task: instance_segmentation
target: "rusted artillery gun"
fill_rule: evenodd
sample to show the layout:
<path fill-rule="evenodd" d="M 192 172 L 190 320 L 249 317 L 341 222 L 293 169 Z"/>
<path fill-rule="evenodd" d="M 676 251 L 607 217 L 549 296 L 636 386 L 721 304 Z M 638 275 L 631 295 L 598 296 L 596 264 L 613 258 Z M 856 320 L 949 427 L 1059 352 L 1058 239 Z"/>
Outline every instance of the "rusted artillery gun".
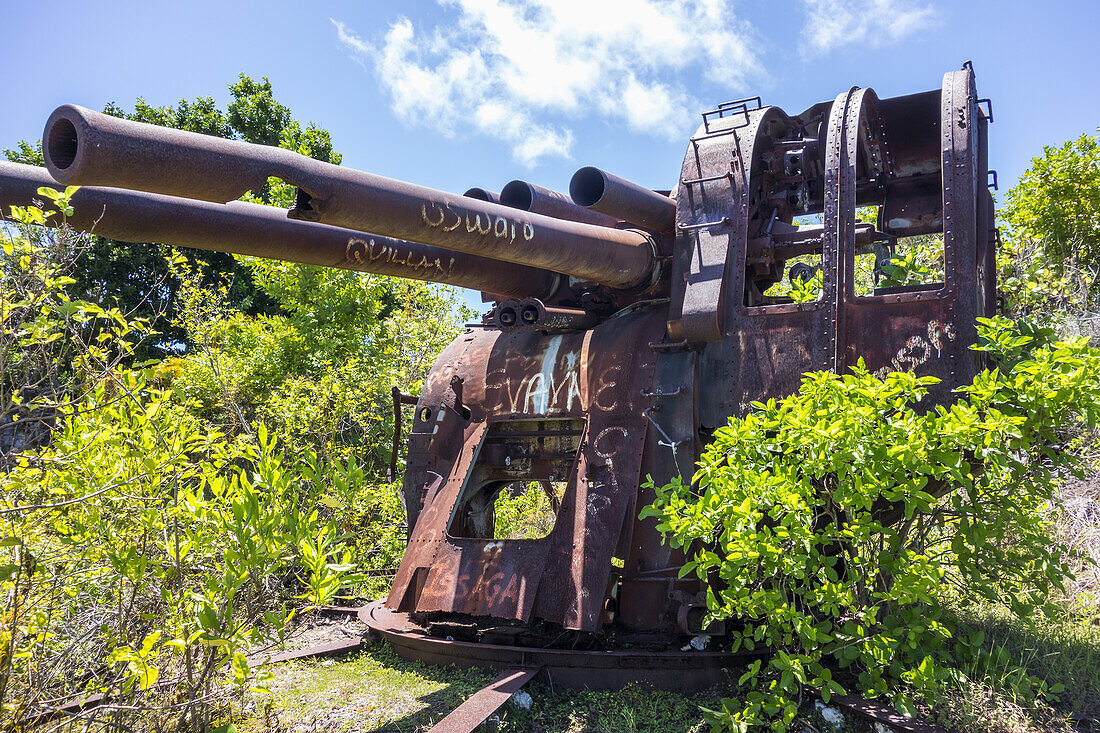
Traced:
<path fill-rule="evenodd" d="M 976 372 L 974 319 L 995 311 L 994 227 L 986 158 L 987 113 L 978 102 L 971 67 L 946 74 L 940 89 L 880 101 L 872 90 L 855 88 L 792 117 L 755 99 L 726 103 L 704 114 L 671 192 L 653 192 L 592 168 L 579 170 L 566 197 L 520 181 L 498 194 L 476 188 L 457 196 L 311 160 L 291 152 L 123 121 L 73 106 L 59 107 L 47 124 L 43 144 L 50 175 L 62 184 L 81 184 L 72 225 L 118 239 L 163 242 L 449 283 L 482 290 L 496 304 L 481 323 L 460 335 L 438 358 L 416 402 L 402 486 L 410 530 L 408 546 L 387 600 L 362 609 L 360 616 L 402 655 L 431 661 L 543 669 L 557 684 L 615 687 L 638 677 L 670 689 L 696 689 L 717 680 L 733 655 L 683 646 L 696 634 L 722 634 L 722 628 L 702 629 L 706 590 L 697 579 L 677 577 L 685 558 L 662 544 L 653 521 L 637 519 L 653 495 L 640 484 L 689 475 L 710 432 L 760 399 L 791 394 L 806 370 L 845 370 L 862 358 L 872 370 L 911 369 L 943 379 L 931 396 L 941 401 Z M 555 509 L 547 535 L 536 539 L 498 537 L 494 503 L 518 485 L 539 485 Z M 934 282 L 876 285 L 881 264 L 916 240 L 938 252 Z M 42 170 L 3 163 L 0 167 L 0 204 L 26 204 L 50 180 Z M 296 205 L 287 212 L 232 201 L 276 175 L 298 187 Z M 788 282 L 821 273 L 815 299 L 785 295 Z M 878 207 L 875 222 L 857 222 L 859 207 Z"/>

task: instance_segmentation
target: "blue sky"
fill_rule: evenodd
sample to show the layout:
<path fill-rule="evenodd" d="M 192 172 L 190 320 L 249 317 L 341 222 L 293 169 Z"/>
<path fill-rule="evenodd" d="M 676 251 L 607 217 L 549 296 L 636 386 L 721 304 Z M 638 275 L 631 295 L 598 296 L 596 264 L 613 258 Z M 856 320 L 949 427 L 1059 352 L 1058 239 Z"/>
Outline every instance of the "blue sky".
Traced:
<path fill-rule="evenodd" d="M 792 114 L 855 85 L 875 88 L 881 98 L 939 87 L 943 73 L 973 59 L 980 95 L 994 100 L 990 164 L 998 170 L 1003 194 L 1044 146 L 1096 131 L 1100 118 L 1097 39 L 1100 0 L 997 1 L 895 0 L 454 0 L 226 3 L 222 2 L 5 2 L 0 30 L 0 68 L 6 69 L 5 103 L 0 113 L 0 147 L 11 147 L 18 139 L 37 139 L 52 108 L 68 101 L 98 109 L 111 100 L 129 109 L 138 95 L 155 105 L 211 94 L 223 105 L 239 72 L 271 78 L 277 96 L 299 118 L 329 128 L 345 165 L 451 191 L 480 186 L 497 190 L 514 177 L 566 191 L 570 177 L 582 165 L 596 165 L 653 188 L 671 187 L 700 112 L 724 100 L 758 94 Z"/>

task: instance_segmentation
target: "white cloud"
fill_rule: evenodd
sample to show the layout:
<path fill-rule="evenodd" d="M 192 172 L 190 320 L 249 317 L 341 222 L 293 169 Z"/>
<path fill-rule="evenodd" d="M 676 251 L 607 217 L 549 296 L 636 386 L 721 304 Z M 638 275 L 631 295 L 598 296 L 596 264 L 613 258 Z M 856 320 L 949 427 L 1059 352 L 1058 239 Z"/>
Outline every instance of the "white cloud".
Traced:
<path fill-rule="evenodd" d="M 878 47 L 896 41 L 934 24 L 939 17 L 931 5 L 915 0 L 802 0 L 806 13 L 802 36 L 807 52 L 824 53 L 844 45 L 857 43 Z"/>
<path fill-rule="evenodd" d="M 541 121 L 550 118 L 576 120 L 593 114 L 633 131 L 676 139 L 690 133 L 704 105 L 691 94 L 701 76 L 731 93 L 744 91 L 747 80 L 761 75 L 753 29 L 734 15 L 730 0 L 438 0 L 457 15 L 457 22 L 420 29 L 404 16 L 394 21 L 385 36 L 372 43 L 335 19 L 339 42 L 363 63 L 372 65 L 391 97 L 393 111 L 407 122 L 428 125 L 449 135 L 474 131 L 506 142 L 516 159 L 529 166 L 546 156 L 568 157 L 574 137 L 571 128 Z"/>

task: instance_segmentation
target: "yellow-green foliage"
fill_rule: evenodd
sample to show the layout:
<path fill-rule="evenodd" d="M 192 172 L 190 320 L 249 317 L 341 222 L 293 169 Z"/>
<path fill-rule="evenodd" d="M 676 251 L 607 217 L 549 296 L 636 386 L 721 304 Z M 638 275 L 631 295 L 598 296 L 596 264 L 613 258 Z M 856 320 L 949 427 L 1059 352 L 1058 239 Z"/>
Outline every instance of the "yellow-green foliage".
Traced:
<path fill-rule="evenodd" d="M 232 431 L 247 430 L 249 421 L 263 419 L 289 446 L 309 446 L 324 454 L 344 458 L 355 457 L 373 478 L 383 476 L 391 454 L 387 439 L 393 431 L 391 389 L 395 385 L 404 392 L 416 394 L 436 354 L 453 338 L 467 313 L 455 306 L 455 290 L 437 285 L 296 264 L 249 259 L 256 282 L 280 305 L 284 314 L 250 316 L 220 305 L 222 294 L 200 286 L 183 271 L 180 299 L 183 322 L 196 344 L 195 351 L 166 363 L 176 392 L 199 403 L 200 414 Z"/>
<path fill-rule="evenodd" d="M 1015 187 L 1007 194 L 1005 204 L 998 212 L 1002 222 L 1002 239 L 997 255 L 999 287 L 1010 312 L 1061 325 L 1075 318 L 1088 321 L 1099 297 L 1097 271 L 1100 260 L 1100 143 L 1096 136 L 1083 135 L 1060 146 L 1045 146 L 1043 155 L 1034 159 Z"/>
<path fill-rule="evenodd" d="M 0 281 L 1 428 L 15 432 L 37 425 L 46 447 L 16 446 L 0 476 L 0 587 L 4 624 L 0 631 L 0 702 L 6 715 L 21 715 L 99 690 L 130 706 L 105 717 L 155 728 L 173 716 L 200 730 L 227 695 L 261 681 L 244 654 L 251 647 L 277 639 L 296 611 L 326 603 L 350 583 L 361 593 L 382 594 L 386 582 L 353 571 L 392 568 L 404 547 L 405 521 L 398 488 L 378 475 L 389 450 L 382 441 L 391 383 L 413 390 L 438 347 L 455 329 L 447 293 L 356 276 L 326 278 L 323 272 L 298 272 L 298 301 L 286 294 L 287 315 L 249 316 L 221 306 L 209 290 L 195 286 L 184 293 L 183 311 L 200 349 L 162 363 L 134 364 L 134 346 L 150 334 L 147 324 L 68 296 L 66 271 L 85 239 L 33 225 L 68 213 L 71 193 L 43 190 L 57 210 L 19 209 L 12 213 L 22 229 L 4 233 Z M 160 691 L 185 703 L 171 713 L 157 712 L 147 691 L 158 682 L 171 684 Z M 351 441 L 332 436 L 350 424 L 360 426 Z M 354 459 L 355 446 L 367 446 L 363 460 Z M 186 260 L 176 257 L 171 265 L 184 273 Z M 278 428 L 269 432 L 257 414 Z M 307 391 L 313 399 L 287 399 Z M 434 308 L 426 324 L 418 318 Z"/>
<path fill-rule="evenodd" d="M 227 440 L 225 435 L 205 428 L 170 399 L 171 395 L 150 387 L 142 373 L 120 372 L 67 409 L 48 449 L 22 457 L 10 472 L 0 475 L 0 510 L 5 520 L 3 545 L 8 558 L 0 572 L 11 625 L 3 639 L 12 666 L 0 671 L 8 682 L 6 708 L 20 709 L 44 693 L 74 693 L 86 687 L 127 695 L 155 683 L 161 670 L 206 669 L 192 680 L 192 694 L 205 689 L 228 661 L 232 682 L 246 686 L 254 677 L 243 655 L 246 646 L 282 629 L 293 605 L 327 603 L 351 577 L 350 551 L 341 547 L 335 521 L 319 512 L 312 488 L 261 427 L 254 439 Z"/>
<path fill-rule="evenodd" d="M 1042 261 L 1060 274 L 1064 263 L 1078 261 L 1094 265 L 1100 257 L 1100 143 L 1096 136 L 1083 135 L 1058 147 L 1045 146 L 1043 156 L 1034 158 L 1031 165 L 1008 195 L 1000 213 L 1010 228 L 1010 240 L 1029 239 L 1042 244 Z"/>
<path fill-rule="evenodd" d="M 545 491 L 535 482 L 530 482 L 522 492 L 514 494 L 506 489 L 502 490 L 494 503 L 495 537 L 502 539 L 529 539 L 545 537 L 552 530 L 556 514 Z"/>

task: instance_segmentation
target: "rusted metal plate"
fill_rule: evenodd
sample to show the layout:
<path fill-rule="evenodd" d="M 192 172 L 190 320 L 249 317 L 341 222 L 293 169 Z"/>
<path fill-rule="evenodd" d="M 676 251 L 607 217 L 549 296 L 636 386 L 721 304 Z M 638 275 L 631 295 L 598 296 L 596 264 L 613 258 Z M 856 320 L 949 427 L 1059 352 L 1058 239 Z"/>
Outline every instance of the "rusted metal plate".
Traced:
<path fill-rule="evenodd" d="M 979 200 L 974 179 L 978 176 L 976 120 L 971 71 L 965 70 L 945 75 L 940 130 L 943 186 L 944 260 L 945 281 L 941 284 L 881 295 L 857 295 L 852 288 L 856 247 L 852 230 L 855 212 L 852 204 L 860 180 L 882 174 L 869 173 L 858 146 L 860 139 L 872 138 L 881 141 L 885 150 L 880 161 L 887 175 L 894 175 L 892 149 L 893 133 L 886 140 L 873 92 L 861 90 L 852 97 L 841 124 L 835 117 L 829 134 L 842 143 L 836 162 L 839 199 L 835 212 L 839 247 L 844 265 L 839 342 L 836 369 L 841 372 L 863 358 L 871 370 L 880 374 L 907 369 L 939 377 L 943 381 L 930 390 L 935 401 L 948 402 L 956 385 L 969 380 L 977 368 L 973 352 L 969 348 L 976 338 L 974 320 L 978 315 L 991 315 L 990 304 L 979 285 L 977 253 L 979 246 L 977 222 Z M 983 284 L 988 282 L 989 273 L 982 273 Z"/>
<path fill-rule="evenodd" d="M 633 506 L 648 422 L 637 406 L 652 374 L 656 355 L 635 345 L 658 339 L 663 329 L 663 310 L 628 314 L 581 333 L 556 335 L 486 332 L 472 334 L 442 357 L 440 368 L 426 384 L 417 409 L 446 417 L 414 425 L 407 462 L 413 476 L 436 474 L 443 480 L 432 500 L 423 504 L 389 598 L 390 607 L 417 612 L 449 612 L 527 620 L 535 618 L 561 624 L 566 628 L 595 630 L 599 627 L 613 556 Z M 456 536 L 448 530 L 463 496 L 479 489 L 470 479 L 485 462 L 484 441 L 494 417 L 535 420 L 586 419 L 578 453 L 557 464 L 516 456 L 516 478 L 568 481 L 551 533 L 540 540 L 509 540 Z M 462 376 L 471 387 L 467 396 L 470 413 L 458 451 L 456 412 L 447 403 L 450 377 Z M 446 451 L 432 447 L 428 429 L 453 436 Z M 536 467 L 561 466 L 559 475 L 537 475 Z M 407 503 L 414 504 L 421 493 L 406 483 Z M 426 578 L 418 590 L 417 577 Z"/>
<path fill-rule="evenodd" d="M 356 651 L 363 646 L 363 638 L 352 638 L 333 641 L 306 648 L 277 653 L 268 657 L 259 658 L 260 663 L 279 663 L 298 659 L 331 657 L 343 655 Z"/>
<path fill-rule="evenodd" d="M 673 634 L 686 633 L 678 624 L 683 598 L 694 598 L 704 589 L 700 581 L 693 576 L 678 578 L 679 570 L 686 560 L 683 552 L 663 541 L 655 518 L 634 520 L 626 548 L 619 551 L 624 559 L 621 582 L 614 604 L 614 622 L 630 629 L 660 629 Z M 694 351 L 659 352 L 653 386 L 643 390 L 642 396 L 649 403 L 644 409 L 651 423 L 642 459 L 646 476 L 652 477 L 655 485 L 662 486 L 678 476 L 685 481 L 691 481 L 700 447 L 698 431 L 698 353 Z M 655 501 L 655 491 L 639 486 L 632 516 L 637 517 L 641 509 Z"/>
<path fill-rule="evenodd" d="M 833 695 L 828 704 L 836 706 L 867 719 L 881 723 L 901 733 L 957 733 L 952 729 L 946 728 L 936 724 L 902 715 L 892 708 L 881 703 L 852 696 L 839 696 Z"/>
<path fill-rule="evenodd" d="M 747 237 L 768 244 L 781 228 L 790 233 L 790 218 L 810 204 L 812 179 L 816 164 L 816 140 L 803 136 L 800 127 L 776 109 L 770 107 L 750 118 L 758 128 L 746 138 L 740 156 L 748 164 L 738 216 L 747 224 L 738 239 L 731 241 L 728 256 L 730 270 L 721 287 L 727 293 L 721 308 L 723 325 L 722 340 L 705 345 L 700 364 L 700 379 L 708 397 L 700 402 L 700 425 L 710 429 L 721 425 L 731 416 L 744 414 L 751 402 L 770 396 L 788 394 L 797 389 L 802 372 L 830 367 L 835 337 L 836 252 L 818 243 L 818 249 L 822 252 L 823 294 L 818 301 L 805 303 L 775 302 L 760 298 L 755 281 L 760 275 L 747 248 Z"/>
<path fill-rule="evenodd" d="M 747 221 L 749 172 L 745 161 L 753 162 L 753 150 L 761 124 L 767 115 L 778 113 L 773 108 L 737 111 L 711 122 L 707 117 L 691 139 L 683 164 L 677 191 L 676 242 L 674 253 L 673 300 L 676 304 L 670 317 L 669 330 L 672 339 L 699 342 L 717 341 L 723 336 L 726 302 L 730 292 L 731 264 L 744 249 Z"/>
<path fill-rule="evenodd" d="M 491 683 L 474 694 L 442 720 L 429 729 L 429 733 L 470 733 L 505 703 L 516 692 L 535 676 L 539 670 L 535 668 L 531 669 L 505 670 Z"/>

